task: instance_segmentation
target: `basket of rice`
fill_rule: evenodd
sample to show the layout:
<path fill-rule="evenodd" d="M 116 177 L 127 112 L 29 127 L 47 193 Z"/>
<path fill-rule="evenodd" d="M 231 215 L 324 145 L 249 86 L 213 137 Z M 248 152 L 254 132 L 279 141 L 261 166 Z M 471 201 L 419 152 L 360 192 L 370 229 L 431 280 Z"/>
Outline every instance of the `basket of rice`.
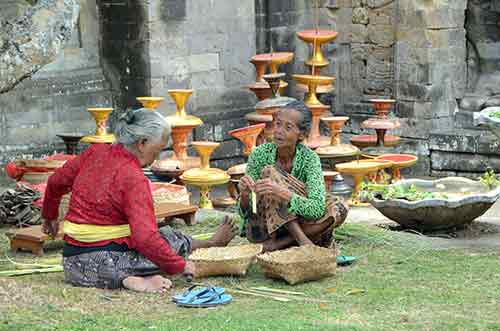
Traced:
<path fill-rule="evenodd" d="M 258 244 L 251 244 L 247 245 L 243 245 L 226 247 L 215 247 L 199 249 L 193 252 L 189 258 L 195 265 L 197 278 L 212 276 L 230 275 L 239 276 L 243 276 L 246 274 L 249 267 L 254 260 L 256 256 L 262 252 L 262 245 Z"/>
<path fill-rule="evenodd" d="M 278 279 L 283 279 L 287 282 L 292 285 L 306 281 L 315 280 L 334 275 L 336 271 L 336 254 L 334 250 L 313 245 L 305 245 L 307 246 L 295 247 L 284 250 L 262 254 L 257 257 L 257 261 L 265 273 L 266 277 Z"/>

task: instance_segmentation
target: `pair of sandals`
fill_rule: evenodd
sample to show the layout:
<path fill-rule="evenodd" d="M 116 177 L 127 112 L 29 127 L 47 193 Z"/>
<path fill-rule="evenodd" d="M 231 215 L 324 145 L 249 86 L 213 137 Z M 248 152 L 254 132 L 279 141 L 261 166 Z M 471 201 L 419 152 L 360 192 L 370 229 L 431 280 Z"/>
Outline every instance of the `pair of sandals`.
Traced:
<path fill-rule="evenodd" d="M 198 287 L 196 284 L 190 287 L 183 293 L 172 296 L 172 301 L 177 305 L 183 307 L 197 308 L 201 308 L 216 307 L 216 306 L 229 304 L 232 300 L 232 296 L 226 293 L 225 292 L 224 288 L 218 287 L 206 286 L 208 287 Z"/>

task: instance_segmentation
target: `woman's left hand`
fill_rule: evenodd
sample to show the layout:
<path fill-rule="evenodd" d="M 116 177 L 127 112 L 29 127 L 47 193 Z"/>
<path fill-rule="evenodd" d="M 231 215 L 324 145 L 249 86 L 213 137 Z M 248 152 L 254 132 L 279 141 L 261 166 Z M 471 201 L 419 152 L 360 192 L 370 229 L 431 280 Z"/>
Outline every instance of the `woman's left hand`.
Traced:
<path fill-rule="evenodd" d="M 256 181 L 255 186 L 255 190 L 256 194 L 272 194 L 277 196 L 283 200 L 290 201 L 292 194 L 288 189 L 281 186 L 277 184 L 270 179 L 266 178 Z"/>

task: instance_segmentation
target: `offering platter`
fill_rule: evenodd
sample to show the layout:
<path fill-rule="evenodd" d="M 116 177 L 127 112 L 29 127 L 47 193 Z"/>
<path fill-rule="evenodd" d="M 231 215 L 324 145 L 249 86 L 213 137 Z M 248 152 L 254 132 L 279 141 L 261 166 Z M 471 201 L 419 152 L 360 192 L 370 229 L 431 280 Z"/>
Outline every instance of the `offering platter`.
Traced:
<path fill-rule="evenodd" d="M 76 155 L 77 153 L 77 148 L 80 141 L 85 135 L 78 133 L 61 133 L 55 135 L 62 139 L 66 147 L 66 154 L 71 155 Z"/>
<path fill-rule="evenodd" d="M 272 95 L 270 98 L 261 101 L 257 103 L 255 107 L 257 114 L 262 115 L 271 115 L 274 121 L 278 111 L 280 110 L 289 103 L 296 100 L 288 97 L 283 97 L 279 95 L 278 91 L 280 79 L 286 75 L 283 73 L 269 74 L 263 76 L 264 78 L 271 87 Z"/>
<path fill-rule="evenodd" d="M 374 159 L 380 161 L 390 161 L 392 164 L 392 182 L 399 182 L 402 178 L 400 173 L 400 169 L 412 166 L 417 162 L 418 158 L 417 156 L 408 154 L 385 154 L 387 155 L 382 155 Z"/>
<path fill-rule="evenodd" d="M 362 149 L 362 148 L 371 147 L 377 146 L 377 135 L 357 135 L 359 136 L 355 136 L 350 139 L 350 143 L 355 146 Z M 392 135 L 385 134 L 384 139 L 384 146 L 389 147 L 397 146 L 398 145 L 400 141 L 400 137 Z"/>
<path fill-rule="evenodd" d="M 322 146 L 326 146 L 330 145 L 331 138 L 326 136 L 321 136 L 320 131 L 320 120 L 324 113 L 331 107 L 327 105 L 314 105 L 309 107 L 312 115 L 311 124 L 311 128 L 308 136 L 305 143 L 309 148 L 315 149 Z"/>
<path fill-rule="evenodd" d="M 199 168 L 190 169 L 184 172 L 180 177 L 183 182 L 187 185 L 199 187 L 200 191 L 200 197 L 199 206 L 200 208 L 213 209 L 212 203 L 209 197 L 209 193 L 212 186 L 224 184 L 230 180 L 230 176 L 224 171 L 220 169 L 211 168 L 209 163 L 210 157 L 214 149 L 218 147 L 221 143 L 202 141 L 192 142 L 192 144 L 200 156 L 201 160 L 201 164 Z"/>
<path fill-rule="evenodd" d="M 183 160 L 179 160 L 174 158 L 165 158 L 167 159 L 158 160 L 153 163 L 150 167 L 151 172 L 155 175 L 159 177 L 167 177 L 170 179 L 175 179 L 178 184 L 179 182 L 179 178 L 182 173 L 190 168 L 199 167 L 201 163 L 199 158 L 188 158 Z"/>
<path fill-rule="evenodd" d="M 263 77 L 266 72 L 266 69 L 269 65 L 271 61 L 270 58 L 270 54 L 259 54 L 254 56 L 253 56 L 250 62 L 254 64 L 256 72 L 256 81 L 247 87 L 258 97 L 259 101 L 264 100 L 272 96 L 272 92 L 269 84 L 265 81 Z M 284 81 L 280 81 L 279 92 L 280 94 L 284 93 L 286 88 L 289 84 Z M 275 68 L 277 74 L 277 68 L 273 67 L 273 71 Z"/>
<path fill-rule="evenodd" d="M 277 74 L 279 65 L 288 63 L 293 59 L 294 53 L 290 52 L 275 52 L 271 53 L 258 54 L 252 57 L 250 62 L 253 63 L 256 69 L 256 82 L 247 87 L 253 92 L 254 92 L 259 100 L 264 100 L 272 96 L 271 88 L 263 77 L 265 74 L 267 66 L 269 69 L 269 74 Z M 280 95 L 284 93 L 288 83 L 280 79 L 279 91 Z"/>
<path fill-rule="evenodd" d="M 177 180 L 185 170 L 200 167 L 201 163 L 200 158 L 187 155 L 188 137 L 192 130 L 203 123 L 201 119 L 191 115 L 187 115 L 185 109 L 185 104 L 192 93 L 192 89 L 173 89 L 167 91 L 176 104 L 176 114 L 166 118 L 172 128 L 172 146 L 175 154 L 170 158 L 155 162 L 151 167 L 152 173 L 168 173 Z"/>
<path fill-rule="evenodd" d="M 185 110 L 185 105 L 188 99 L 192 93 L 192 89 L 173 89 L 167 91 L 168 93 L 174 100 L 176 104 L 176 114 L 171 116 L 167 116 L 167 120 L 171 125 L 173 129 L 179 127 L 189 127 L 191 130 L 199 125 L 203 124 L 202 120 L 196 116 L 188 115 Z M 187 139 L 187 135 L 185 138 Z"/>
<path fill-rule="evenodd" d="M 80 141 L 84 143 L 111 143 L 115 142 L 115 136 L 107 132 L 106 123 L 110 113 L 113 111 L 113 108 L 88 108 L 87 111 L 91 113 L 96 123 L 96 130 L 95 135 L 88 135 L 83 137 Z"/>
<path fill-rule="evenodd" d="M 394 154 L 394 149 L 386 146 L 385 140 L 386 132 L 400 127 L 399 120 L 387 117 L 391 109 L 395 102 L 395 100 L 389 99 L 373 99 L 369 101 L 374 105 L 375 111 L 377 116 L 364 121 L 361 125 L 362 128 L 375 129 L 377 138 L 376 145 L 377 146 L 364 148 L 362 151 L 364 155 L 375 157 L 385 154 Z"/>
<path fill-rule="evenodd" d="M 256 62 L 265 63 L 269 68 L 269 73 L 274 74 L 278 73 L 278 69 L 279 65 L 285 64 L 290 62 L 294 56 L 294 52 L 273 52 L 271 53 L 257 54 L 251 58 L 251 62 L 255 64 Z M 265 71 L 259 70 L 257 74 L 261 73 L 260 78 L 262 78 Z"/>
<path fill-rule="evenodd" d="M 248 89 L 252 91 L 255 94 L 259 101 L 261 101 L 271 97 L 272 95 L 271 89 L 270 89 L 269 85 L 265 82 L 256 82 L 249 85 L 248 84 Z M 280 88 L 280 93 L 283 93 L 286 86 L 282 88 Z"/>
<path fill-rule="evenodd" d="M 266 126 L 263 122 L 259 124 L 253 125 L 229 131 L 228 134 L 233 137 L 241 141 L 244 146 L 243 154 L 247 157 L 251 152 L 256 145 L 257 139 L 260 134 Z"/>
<path fill-rule="evenodd" d="M 387 117 L 396 101 L 397 100 L 391 99 L 370 99 L 372 100 L 368 100 L 374 105 L 375 111 L 378 117 L 383 118 L 387 118 Z"/>
<path fill-rule="evenodd" d="M 330 141 L 329 145 L 317 148 L 316 151 L 320 156 L 330 156 L 334 157 L 339 156 L 347 157 L 351 156 L 355 156 L 359 154 L 359 149 L 353 145 L 347 144 L 341 144 L 340 139 L 340 135 L 342 131 L 343 126 L 350 118 L 346 116 L 333 116 L 329 117 L 324 117 L 320 119 L 323 121 L 329 126 L 331 134 Z"/>
<path fill-rule="evenodd" d="M 261 123 L 265 124 L 265 127 L 257 139 L 257 146 L 267 141 L 271 141 L 273 136 L 273 129 L 272 122 L 273 124 L 273 119 L 272 115 L 262 115 L 255 112 L 245 114 L 245 118 L 249 123 L 251 125 L 261 124 Z"/>
<path fill-rule="evenodd" d="M 364 203 L 360 201 L 359 197 L 359 193 L 361 189 L 361 184 L 364 178 L 371 173 L 375 173 L 382 169 L 386 168 L 388 166 L 387 162 L 381 162 L 374 160 L 358 160 L 345 163 L 336 164 L 336 168 L 338 172 L 352 176 L 354 180 L 354 187 L 351 200 L 349 202 L 350 205 L 355 206 L 368 206 L 370 203 Z"/>
<path fill-rule="evenodd" d="M 151 109 L 149 110 L 155 111 L 159 105 L 164 99 L 163 97 L 137 97 L 136 99 L 142 104 L 144 108 Z"/>
<path fill-rule="evenodd" d="M 241 164 L 230 167 L 227 172 L 231 178 L 227 188 L 229 196 L 227 197 L 212 199 L 212 202 L 215 207 L 219 207 L 223 208 L 237 204 L 237 184 L 246 171 L 246 162 L 245 164 Z M 242 142 L 244 146 L 243 155 L 247 157 L 256 145 L 257 139 L 266 125 L 262 123 L 229 131 L 228 134 Z"/>
<path fill-rule="evenodd" d="M 332 41 L 337 37 L 337 32 L 331 30 L 319 29 L 313 29 L 302 31 L 297 33 L 298 38 L 312 46 L 312 55 L 309 59 L 305 61 L 305 64 L 313 68 L 312 75 L 319 75 L 319 71 L 324 67 L 328 66 L 329 62 L 322 53 L 321 46 L 325 43 Z"/>
<path fill-rule="evenodd" d="M 398 128 L 400 125 L 399 120 L 395 119 L 372 118 L 365 121 L 360 125 L 364 128 L 368 128 L 375 129 L 377 138 L 376 146 L 364 148 L 361 152 L 365 155 L 374 157 L 379 156 L 385 154 L 393 154 L 394 150 L 392 147 L 387 147 L 385 141 L 385 136 L 387 131 Z"/>
<path fill-rule="evenodd" d="M 323 105 L 317 97 L 317 87 L 324 85 L 330 85 L 334 82 L 335 78 L 327 76 L 320 76 L 300 74 L 295 74 L 291 77 L 296 81 L 301 84 L 308 85 L 308 91 L 304 99 L 304 103 L 308 106 L 312 106 Z"/>
<path fill-rule="evenodd" d="M 354 146 L 340 143 L 340 135 L 342 131 L 342 128 L 349 117 L 341 116 L 332 116 L 328 117 L 321 118 L 329 126 L 331 135 L 330 140 L 330 145 L 319 147 L 314 151 L 319 155 L 320 159 L 325 160 L 328 164 L 328 168 L 334 169 L 336 164 L 351 161 L 359 156 L 360 151 Z M 342 196 L 350 196 L 352 191 L 350 187 L 345 182 L 343 177 L 339 172 L 332 180 L 332 194 Z"/>
<path fill-rule="evenodd" d="M 330 93 L 334 91 L 335 89 L 333 84 L 329 84 L 327 85 L 320 85 L 316 87 L 316 94 L 321 94 Z M 300 92 L 307 93 L 309 89 L 307 85 L 306 84 L 296 83 L 296 90 Z"/>

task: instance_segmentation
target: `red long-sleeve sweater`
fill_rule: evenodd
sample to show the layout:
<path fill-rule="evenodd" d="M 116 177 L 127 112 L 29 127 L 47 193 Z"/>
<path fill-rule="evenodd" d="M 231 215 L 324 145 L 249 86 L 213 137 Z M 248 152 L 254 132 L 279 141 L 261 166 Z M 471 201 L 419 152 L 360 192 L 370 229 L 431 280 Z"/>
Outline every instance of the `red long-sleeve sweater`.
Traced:
<path fill-rule="evenodd" d="M 185 260 L 174 252 L 165 240 L 159 235 L 156 219 L 154 213 L 153 198 L 148 179 L 144 176 L 138 159 L 121 145 L 94 144 L 76 158 L 68 161 L 49 178 L 44 198 L 42 216 L 48 220 L 56 220 L 58 216 L 58 208 L 63 195 L 72 192 L 68 210 L 65 219 L 78 224 L 111 225 L 129 224 L 131 231 L 131 236 L 92 243 L 82 243 L 65 234 L 64 240 L 70 244 L 83 247 L 103 246 L 112 242 L 120 244 L 125 244 L 131 249 L 136 250 L 155 264 L 163 271 L 170 274 L 182 272 L 185 266 Z"/>

